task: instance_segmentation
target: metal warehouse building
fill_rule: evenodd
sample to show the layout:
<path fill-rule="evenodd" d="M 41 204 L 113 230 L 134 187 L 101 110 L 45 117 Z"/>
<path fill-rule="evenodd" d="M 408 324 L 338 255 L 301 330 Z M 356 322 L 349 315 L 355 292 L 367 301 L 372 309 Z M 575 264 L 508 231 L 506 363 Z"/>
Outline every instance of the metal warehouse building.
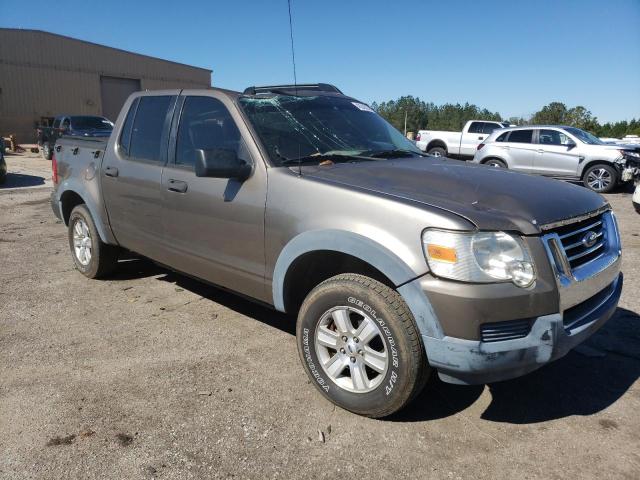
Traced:
<path fill-rule="evenodd" d="M 58 114 L 88 114 L 103 115 L 114 121 L 121 107 L 129 94 L 135 91 L 174 88 L 207 88 L 211 86 L 211 70 L 182 64 L 130 52 L 42 31 L 0 28 L 0 136 L 16 135 L 19 143 L 35 143 L 35 126 Z"/>

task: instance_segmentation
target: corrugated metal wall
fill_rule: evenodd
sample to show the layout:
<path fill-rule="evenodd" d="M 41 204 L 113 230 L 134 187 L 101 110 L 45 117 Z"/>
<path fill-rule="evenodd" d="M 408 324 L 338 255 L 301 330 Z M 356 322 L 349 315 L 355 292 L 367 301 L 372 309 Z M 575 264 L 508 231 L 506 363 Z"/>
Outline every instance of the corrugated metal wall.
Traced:
<path fill-rule="evenodd" d="M 42 116 L 52 116 L 63 113 L 76 114 L 102 114 L 100 76 L 107 76 L 140 79 L 142 89 L 193 88 L 208 88 L 211 84 L 211 71 L 199 68 L 137 54 L 41 31 L 0 28 L 0 135 L 17 134 L 19 143 L 34 143 L 34 128 Z"/>

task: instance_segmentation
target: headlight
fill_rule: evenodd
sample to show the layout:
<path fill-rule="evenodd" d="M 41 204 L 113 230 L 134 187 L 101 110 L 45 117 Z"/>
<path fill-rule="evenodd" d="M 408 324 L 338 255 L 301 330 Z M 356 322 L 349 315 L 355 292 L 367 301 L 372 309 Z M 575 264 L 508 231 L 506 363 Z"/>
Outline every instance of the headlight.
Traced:
<path fill-rule="evenodd" d="M 640 158 L 640 153 L 637 153 L 633 151 L 625 150 L 619 150 L 619 151 L 623 156 L 627 156 L 635 158 Z"/>
<path fill-rule="evenodd" d="M 535 270 L 530 257 L 521 239 L 504 232 L 482 232 L 468 233 L 429 229 L 424 231 L 422 239 L 426 258 L 431 271 L 438 276 L 460 281 L 482 283 L 490 283 L 498 281 L 511 281 L 518 286 L 525 287 L 532 285 L 535 280 Z"/>

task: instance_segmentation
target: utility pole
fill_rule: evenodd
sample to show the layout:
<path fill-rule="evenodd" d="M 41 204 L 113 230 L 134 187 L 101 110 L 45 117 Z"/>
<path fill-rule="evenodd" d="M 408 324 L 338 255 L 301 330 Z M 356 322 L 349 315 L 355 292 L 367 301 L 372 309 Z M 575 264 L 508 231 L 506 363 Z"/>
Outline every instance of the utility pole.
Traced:
<path fill-rule="evenodd" d="M 405 109 L 404 127 L 404 135 L 406 138 L 407 130 L 407 110 Z"/>

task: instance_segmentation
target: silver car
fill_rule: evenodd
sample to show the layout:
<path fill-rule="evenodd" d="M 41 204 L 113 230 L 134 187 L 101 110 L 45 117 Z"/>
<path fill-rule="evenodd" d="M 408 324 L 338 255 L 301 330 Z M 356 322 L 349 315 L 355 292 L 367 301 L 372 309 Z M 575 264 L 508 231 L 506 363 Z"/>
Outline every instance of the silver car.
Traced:
<path fill-rule="evenodd" d="M 592 134 L 574 127 L 546 125 L 536 125 L 495 130 L 485 141 L 478 146 L 473 162 L 566 180 L 583 182 L 585 186 L 599 193 L 609 192 L 621 181 L 627 152 L 634 149 L 630 147 L 606 144 Z"/>

